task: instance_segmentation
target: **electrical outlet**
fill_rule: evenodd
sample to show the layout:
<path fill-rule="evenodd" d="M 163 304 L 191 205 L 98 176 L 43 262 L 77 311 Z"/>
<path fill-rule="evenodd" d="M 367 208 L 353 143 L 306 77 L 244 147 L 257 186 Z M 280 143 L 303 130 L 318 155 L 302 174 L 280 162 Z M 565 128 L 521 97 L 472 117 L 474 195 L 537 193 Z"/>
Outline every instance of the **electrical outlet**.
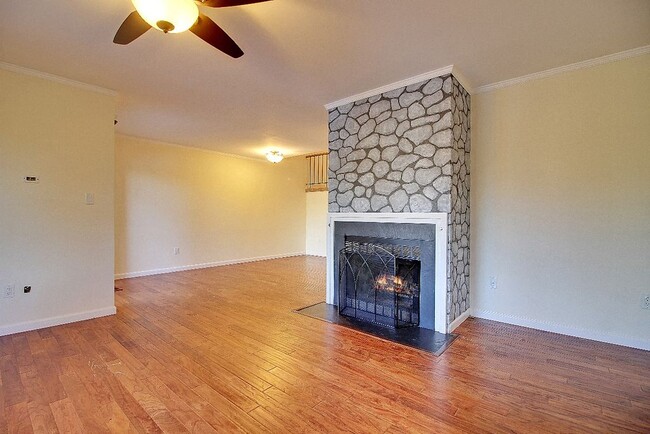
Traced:
<path fill-rule="evenodd" d="M 4 289 L 2 294 L 3 298 L 13 298 L 15 294 L 15 285 L 13 284 L 7 284 L 4 288 Z"/>
<path fill-rule="evenodd" d="M 496 290 L 498 286 L 497 276 L 490 276 L 489 279 L 489 288 L 492 290 Z"/>
<path fill-rule="evenodd" d="M 173 250 L 173 254 L 175 255 L 179 255 L 180 253 L 180 249 L 179 247 L 175 247 Z"/>
<path fill-rule="evenodd" d="M 641 305 L 642 309 L 650 309 L 650 294 L 645 294 L 647 295 L 642 296 L 642 300 Z"/>

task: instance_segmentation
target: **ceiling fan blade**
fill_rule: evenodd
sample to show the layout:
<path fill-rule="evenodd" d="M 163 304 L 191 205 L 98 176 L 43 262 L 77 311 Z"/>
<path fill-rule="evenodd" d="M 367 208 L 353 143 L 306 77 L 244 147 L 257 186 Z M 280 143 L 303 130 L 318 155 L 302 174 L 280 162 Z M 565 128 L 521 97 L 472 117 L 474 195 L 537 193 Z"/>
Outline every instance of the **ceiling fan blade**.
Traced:
<path fill-rule="evenodd" d="M 197 21 L 189 30 L 196 35 L 214 47 L 235 58 L 241 57 L 244 54 L 240 47 L 229 37 L 223 29 L 222 29 L 208 17 L 201 13 L 199 13 L 199 17 Z"/>
<path fill-rule="evenodd" d="M 114 38 L 113 42 L 117 44 L 125 45 L 131 42 L 143 34 L 152 27 L 139 15 L 137 11 L 133 11 L 124 21 L 118 30 Z"/>
<path fill-rule="evenodd" d="M 198 0 L 199 3 L 205 6 L 216 8 L 236 6 L 244 5 L 263 2 L 269 1 L 271 0 Z"/>

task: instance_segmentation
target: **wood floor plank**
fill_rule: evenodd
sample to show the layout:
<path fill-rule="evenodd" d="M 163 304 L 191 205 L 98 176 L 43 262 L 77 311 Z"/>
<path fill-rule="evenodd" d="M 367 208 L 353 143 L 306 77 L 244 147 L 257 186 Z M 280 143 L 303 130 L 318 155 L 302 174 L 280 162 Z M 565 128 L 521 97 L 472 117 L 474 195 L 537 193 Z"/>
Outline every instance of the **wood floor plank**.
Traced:
<path fill-rule="evenodd" d="M 110 432 L 117 433 L 135 434 L 139 432 L 137 427 L 133 425 L 128 417 L 120 406 L 115 402 L 111 402 L 102 407 L 102 414 L 108 414 L 107 426 Z"/>
<path fill-rule="evenodd" d="M 61 373 L 61 369 L 58 360 L 52 360 L 52 359 L 47 351 L 44 351 L 33 354 L 33 358 L 34 364 L 38 372 L 43 388 L 44 398 L 50 403 L 58 401 L 67 397 L 63 384 L 59 380 L 59 374 Z"/>
<path fill-rule="evenodd" d="M 12 338 L 12 336 L 0 336 L 0 357 L 7 356 L 11 356 L 15 354 L 15 350 Z"/>
<path fill-rule="evenodd" d="M 24 434 L 33 433 L 34 431 L 31 424 L 31 420 L 29 416 L 28 406 L 26 402 L 20 402 L 6 408 L 5 412 L 7 419 L 7 428 L 9 433 Z"/>
<path fill-rule="evenodd" d="M 82 434 L 86 432 L 81 421 L 74 405 L 68 398 L 66 398 L 56 402 L 50 403 L 50 407 L 57 424 L 58 428 L 61 433 Z"/>
<path fill-rule="evenodd" d="M 156 376 L 147 377 L 147 381 L 150 385 L 150 388 L 162 401 L 166 407 L 175 418 L 182 423 L 189 432 L 196 433 L 212 433 L 216 434 L 217 432 L 213 427 L 199 416 L 182 400 L 172 391 Z"/>
<path fill-rule="evenodd" d="M 650 352 L 470 318 L 455 331 L 460 337 L 439 357 L 294 313 L 294 309 L 324 300 L 325 261 L 315 257 L 295 257 L 121 280 L 116 295 L 117 315 L 0 338 L 0 432 L 109 432 L 120 433 L 193 432 L 220 433 L 339 432 L 343 433 L 618 432 L 650 433 Z"/>
<path fill-rule="evenodd" d="M 58 377 L 65 390 L 67 396 L 74 407 L 82 425 L 86 431 L 97 433 L 105 433 L 109 432 L 106 422 L 106 420 L 100 412 L 101 403 L 96 403 L 92 394 L 87 386 L 77 374 L 76 366 L 67 359 L 61 359 L 61 366 L 62 373 Z"/>
<path fill-rule="evenodd" d="M 4 394 L 5 392 L 2 383 L 1 374 L 0 377 L 0 433 L 8 433 L 7 417 L 8 418 L 6 409 L 4 403 Z"/>
<path fill-rule="evenodd" d="M 264 432 L 264 427 L 255 423 L 248 415 L 248 414 L 219 394 L 213 395 L 199 394 L 194 390 L 190 389 L 180 381 L 171 376 L 166 376 L 163 380 L 166 386 L 182 399 L 199 415 L 218 432 Z M 210 393 L 215 393 L 212 388 Z"/>
<path fill-rule="evenodd" d="M 97 375 L 101 377 L 111 391 L 111 395 L 115 403 L 127 417 L 132 427 L 139 433 L 160 433 L 162 430 L 140 404 L 120 382 L 112 371 L 105 372 L 100 370 Z"/>
<path fill-rule="evenodd" d="M 127 364 L 110 364 L 109 369 L 116 377 L 123 386 L 155 422 L 162 432 L 172 432 L 177 433 L 188 432 L 188 430 L 174 417 L 158 395 L 150 388 L 147 380 L 150 376 L 138 376 L 131 370 Z"/>
<path fill-rule="evenodd" d="M 7 408 L 20 403 L 24 403 L 27 401 L 27 397 L 17 366 L 17 360 L 10 355 L 0 357 L 0 374 L 3 392 L 3 406 Z"/>
<path fill-rule="evenodd" d="M 22 382 L 25 386 L 26 392 L 28 396 L 27 406 L 32 426 L 35 432 L 44 433 L 58 433 L 57 426 L 48 402 L 45 398 L 45 390 L 41 384 L 40 377 L 34 366 L 32 369 L 25 369 L 20 374 Z"/>
<path fill-rule="evenodd" d="M 25 334 L 17 334 L 12 336 L 12 340 L 15 350 L 15 356 L 16 364 L 18 368 L 21 373 L 24 368 L 31 369 L 34 364 L 31 351 L 28 340 Z"/>

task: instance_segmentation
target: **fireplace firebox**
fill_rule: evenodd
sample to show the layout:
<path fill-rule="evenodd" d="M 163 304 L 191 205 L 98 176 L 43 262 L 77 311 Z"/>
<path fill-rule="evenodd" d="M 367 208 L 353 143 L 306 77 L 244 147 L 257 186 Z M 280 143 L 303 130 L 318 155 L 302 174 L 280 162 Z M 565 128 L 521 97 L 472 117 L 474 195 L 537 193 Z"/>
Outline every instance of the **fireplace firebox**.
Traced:
<path fill-rule="evenodd" d="M 421 241 L 404 239 L 357 236 L 346 236 L 344 246 L 339 252 L 339 314 L 357 319 L 395 328 L 419 326 L 420 314 Z"/>

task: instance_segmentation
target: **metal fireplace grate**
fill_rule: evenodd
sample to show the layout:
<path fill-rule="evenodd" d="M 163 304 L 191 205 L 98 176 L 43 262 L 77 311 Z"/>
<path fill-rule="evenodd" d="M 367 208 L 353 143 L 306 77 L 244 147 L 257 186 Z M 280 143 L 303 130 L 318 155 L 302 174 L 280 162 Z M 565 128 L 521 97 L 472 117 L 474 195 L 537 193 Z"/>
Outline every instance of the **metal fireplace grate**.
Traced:
<path fill-rule="evenodd" d="M 420 269 L 421 248 L 418 240 L 387 239 L 386 238 L 354 237 L 346 238 L 344 246 L 339 252 L 340 263 L 339 270 L 339 314 L 395 328 L 419 325 Z"/>

